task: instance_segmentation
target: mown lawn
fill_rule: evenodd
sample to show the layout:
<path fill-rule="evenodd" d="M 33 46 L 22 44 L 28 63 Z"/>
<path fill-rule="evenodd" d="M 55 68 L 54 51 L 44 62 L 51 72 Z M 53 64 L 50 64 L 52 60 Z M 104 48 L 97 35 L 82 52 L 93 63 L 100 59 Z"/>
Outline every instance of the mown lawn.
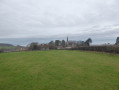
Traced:
<path fill-rule="evenodd" d="M 57 50 L 55 51 L 42 51 L 26 52 L 6 53 L 0 53 L 0 90 L 119 90 L 119 55 L 115 55 L 102 53 L 91 52 L 77 51 L 73 51 Z"/>

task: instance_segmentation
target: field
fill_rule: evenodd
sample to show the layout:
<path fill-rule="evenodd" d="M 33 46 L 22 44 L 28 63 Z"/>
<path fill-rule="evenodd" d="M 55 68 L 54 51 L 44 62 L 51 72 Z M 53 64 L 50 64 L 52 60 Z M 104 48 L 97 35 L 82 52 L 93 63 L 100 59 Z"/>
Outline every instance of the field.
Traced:
<path fill-rule="evenodd" d="M 75 51 L 55 50 L 53 51 L 44 51 L 24 52 L 4 53 L 0 53 L 0 90 L 119 90 L 119 55 L 108 54 L 104 53 L 91 52 L 81 51 Z"/>
<path fill-rule="evenodd" d="M 15 47 L 13 46 L 0 46 L 0 49 L 15 49 Z"/>

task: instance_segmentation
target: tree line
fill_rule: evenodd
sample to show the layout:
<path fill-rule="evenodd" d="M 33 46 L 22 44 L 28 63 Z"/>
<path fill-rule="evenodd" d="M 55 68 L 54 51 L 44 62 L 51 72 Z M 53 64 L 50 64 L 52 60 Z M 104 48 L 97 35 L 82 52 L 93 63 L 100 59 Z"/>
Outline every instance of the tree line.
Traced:
<path fill-rule="evenodd" d="M 65 49 L 67 47 L 71 47 L 72 49 L 72 45 L 75 45 L 75 47 L 84 46 L 90 46 L 90 43 L 92 43 L 92 39 L 90 38 L 89 38 L 85 41 L 68 41 L 68 42 L 64 40 L 60 40 L 50 41 L 49 43 L 43 44 L 38 44 L 37 42 L 33 42 L 29 45 L 28 46 L 28 50 L 35 50 L 48 49 L 48 48 L 51 49 L 57 49 L 58 46 L 60 46 Z M 68 44 L 67 45 L 67 43 L 68 43 Z"/>

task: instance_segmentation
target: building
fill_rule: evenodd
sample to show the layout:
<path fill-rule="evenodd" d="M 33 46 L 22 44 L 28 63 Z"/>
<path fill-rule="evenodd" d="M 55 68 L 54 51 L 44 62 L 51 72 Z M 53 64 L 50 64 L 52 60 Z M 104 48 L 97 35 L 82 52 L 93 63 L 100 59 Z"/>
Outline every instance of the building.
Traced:
<path fill-rule="evenodd" d="M 67 35 L 66 47 L 64 48 L 68 49 L 72 48 L 71 47 L 69 44 L 68 36 Z"/>
<path fill-rule="evenodd" d="M 68 47 L 69 43 L 68 39 L 68 35 L 67 38 L 66 47 Z"/>
<path fill-rule="evenodd" d="M 66 47 L 64 48 L 68 49 L 77 47 L 77 41 L 69 41 L 68 36 L 67 37 Z"/>
<path fill-rule="evenodd" d="M 59 49 L 64 49 L 64 47 L 62 46 L 57 46 L 57 49 L 61 50 Z"/>
<path fill-rule="evenodd" d="M 40 50 L 44 50 L 43 51 L 49 50 L 49 45 L 47 44 L 40 44 L 39 46 Z"/>

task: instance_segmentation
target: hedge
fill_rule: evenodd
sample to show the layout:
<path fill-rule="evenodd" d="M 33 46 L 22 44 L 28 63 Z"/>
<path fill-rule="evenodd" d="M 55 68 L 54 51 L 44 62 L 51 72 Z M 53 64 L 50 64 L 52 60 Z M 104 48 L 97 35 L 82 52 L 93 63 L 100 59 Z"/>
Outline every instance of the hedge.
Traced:
<path fill-rule="evenodd" d="M 72 48 L 72 50 L 79 50 L 92 51 L 104 52 L 113 53 L 119 53 L 119 45 L 115 46 L 117 45 L 113 45 L 111 46 L 83 46 L 75 48 Z"/>

